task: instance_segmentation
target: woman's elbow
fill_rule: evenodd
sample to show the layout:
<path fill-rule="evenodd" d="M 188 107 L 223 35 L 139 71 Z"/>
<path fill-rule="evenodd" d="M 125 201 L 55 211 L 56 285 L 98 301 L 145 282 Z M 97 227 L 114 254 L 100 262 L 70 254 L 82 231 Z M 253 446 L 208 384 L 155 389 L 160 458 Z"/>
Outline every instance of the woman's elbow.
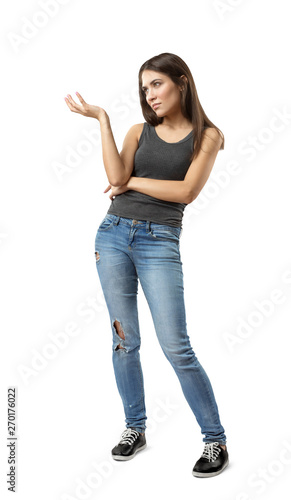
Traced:
<path fill-rule="evenodd" d="M 189 204 L 193 202 L 197 196 L 191 188 L 187 188 L 184 197 L 184 203 Z"/>
<path fill-rule="evenodd" d="M 110 180 L 109 181 L 111 185 L 115 187 L 120 186 L 121 186 L 127 183 L 128 179 L 128 178 L 123 177 L 119 176 L 121 177 L 110 178 Z"/>

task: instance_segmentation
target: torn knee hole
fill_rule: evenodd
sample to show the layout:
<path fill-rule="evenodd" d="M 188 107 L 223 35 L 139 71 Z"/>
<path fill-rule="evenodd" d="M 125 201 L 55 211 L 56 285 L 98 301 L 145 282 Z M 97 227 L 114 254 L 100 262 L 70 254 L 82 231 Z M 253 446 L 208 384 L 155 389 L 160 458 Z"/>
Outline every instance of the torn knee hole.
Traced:
<path fill-rule="evenodd" d="M 96 261 L 99 261 L 100 259 L 100 255 L 98 251 L 95 252 Z"/>
<path fill-rule="evenodd" d="M 119 321 L 115 320 L 113 324 L 114 327 L 119 337 L 120 337 L 124 340 L 125 340 L 125 336 L 120 323 Z M 116 348 L 116 350 L 121 348 L 123 349 L 125 348 L 120 345 L 122 344 L 119 344 Z"/>
<path fill-rule="evenodd" d="M 116 330 L 118 335 L 124 340 L 125 340 L 125 336 L 121 326 L 120 324 L 121 323 L 116 320 L 114 322 L 115 331 Z"/>

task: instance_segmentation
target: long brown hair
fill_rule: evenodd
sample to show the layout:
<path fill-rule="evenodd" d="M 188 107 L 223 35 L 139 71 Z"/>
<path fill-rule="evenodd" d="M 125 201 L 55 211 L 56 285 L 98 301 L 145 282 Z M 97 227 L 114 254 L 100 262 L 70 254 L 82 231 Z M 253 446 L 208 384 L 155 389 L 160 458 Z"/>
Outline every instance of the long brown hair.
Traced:
<path fill-rule="evenodd" d="M 186 63 L 177 55 L 170 53 L 162 53 L 151 58 L 144 62 L 140 68 L 138 76 L 140 101 L 143 115 L 148 124 L 155 126 L 163 122 L 163 117 L 158 116 L 147 102 L 145 93 L 142 88 L 142 72 L 145 70 L 151 70 L 166 74 L 176 84 L 183 87 L 181 94 L 181 110 L 184 116 L 192 123 L 194 134 L 193 149 L 193 153 L 191 157 L 190 162 L 196 157 L 201 147 L 201 143 L 203 138 L 203 132 L 205 127 L 214 127 L 220 134 L 223 140 L 220 149 L 224 150 L 224 136 L 220 129 L 212 123 L 205 113 L 200 103 L 192 74 Z M 186 76 L 188 81 L 181 78 L 182 74 Z"/>

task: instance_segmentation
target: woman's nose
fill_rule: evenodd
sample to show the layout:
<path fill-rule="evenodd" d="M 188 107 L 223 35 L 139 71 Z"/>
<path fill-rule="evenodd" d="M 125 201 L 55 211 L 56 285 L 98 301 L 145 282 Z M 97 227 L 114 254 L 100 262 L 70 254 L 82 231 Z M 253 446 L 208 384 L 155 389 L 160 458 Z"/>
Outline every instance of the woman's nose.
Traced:
<path fill-rule="evenodd" d="M 147 97 L 150 102 L 156 98 L 154 91 L 149 91 Z"/>

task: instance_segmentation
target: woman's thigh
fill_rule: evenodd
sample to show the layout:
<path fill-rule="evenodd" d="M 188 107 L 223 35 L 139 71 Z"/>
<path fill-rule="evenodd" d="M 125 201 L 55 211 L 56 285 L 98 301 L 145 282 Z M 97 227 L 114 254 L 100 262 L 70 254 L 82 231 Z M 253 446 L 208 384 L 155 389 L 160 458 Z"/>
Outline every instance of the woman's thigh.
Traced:
<path fill-rule="evenodd" d="M 189 348 L 189 338 L 187 333 L 185 303 L 184 302 L 184 288 L 183 267 L 180 254 L 180 232 L 179 230 L 156 224 L 151 224 L 152 232 L 140 232 L 140 240 L 137 244 L 134 250 L 134 260 L 140 282 L 145 296 L 150 309 L 158 339 L 163 349 L 169 354 L 173 354 Z"/>
<path fill-rule="evenodd" d="M 135 266 L 127 251 L 127 240 L 126 229 L 123 225 L 119 225 L 114 224 L 114 219 L 109 216 L 104 218 L 98 229 L 95 240 L 95 253 L 96 267 L 110 318 L 113 335 L 114 344 L 116 348 L 119 341 L 124 348 L 131 350 L 140 344 L 140 335 L 137 306 L 138 278 Z M 122 329 L 124 335 L 120 338 L 115 334 Z"/>

